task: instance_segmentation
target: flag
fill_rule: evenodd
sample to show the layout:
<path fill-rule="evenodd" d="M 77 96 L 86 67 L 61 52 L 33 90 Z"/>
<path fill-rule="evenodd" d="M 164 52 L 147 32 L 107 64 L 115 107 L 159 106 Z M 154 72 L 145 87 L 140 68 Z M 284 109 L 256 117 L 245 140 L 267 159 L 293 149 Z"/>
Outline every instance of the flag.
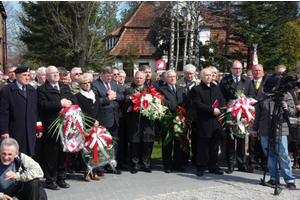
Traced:
<path fill-rule="evenodd" d="M 258 64 L 258 58 L 256 50 L 256 48 L 253 49 L 253 50 L 251 62 L 249 70 L 253 70 L 251 69 L 255 66 L 254 65 Z"/>

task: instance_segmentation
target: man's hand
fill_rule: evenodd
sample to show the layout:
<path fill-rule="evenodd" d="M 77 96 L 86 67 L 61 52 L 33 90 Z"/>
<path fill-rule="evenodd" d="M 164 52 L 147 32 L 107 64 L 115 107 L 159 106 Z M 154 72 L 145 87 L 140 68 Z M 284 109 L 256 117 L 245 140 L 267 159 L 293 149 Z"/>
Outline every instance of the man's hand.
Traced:
<path fill-rule="evenodd" d="M 296 108 L 299 113 L 300 110 L 300 105 L 297 105 Z"/>
<path fill-rule="evenodd" d="M 252 131 L 252 137 L 257 137 L 258 135 L 257 131 Z"/>
<path fill-rule="evenodd" d="M 4 180 L 13 179 L 17 180 L 16 179 L 16 173 L 12 171 L 8 171 L 5 175 L 4 178 Z"/>
<path fill-rule="evenodd" d="M 112 90 L 108 90 L 107 93 L 110 101 L 116 100 L 117 94 L 116 96 L 116 92 Z"/>
<path fill-rule="evenodd" d="M 63 108 L 68 107 L 72 105 L 72 102 L 71 101 L 64 98 L 65 99 L 61 99 L 61 104 Z"/>
<path fill-rule="evenodd" d="M 217 116 L 221 113 L 219 109 L 218 108 L 214 108 L 214 113 L 212 113 L 216 116 Z"/>
<path fill-rule="evenodd" d="M 98 127 L 99 126 L 99 122 L 96 120 L 93 126 L 96 127 Z"/>
<path fill-rule="evenodd" d="M 282 101 L 282 105 L 284 110 L 288 110 L 288 107 L 286 102 L 284 101 Z"/>
<path fill-rule="evenodd" d="M 6 139 L 9 138 L 9 134 L 7 133 L 3 134 L 1 136 L 2 139 Z"/>
<path fill-rule="evenodd" d="M 37 134 L 36 132 L 36 137 L 39 138 L 41 138 L 43 134 L 42 132 L 38 132 Z"/>
<path fill-rule="evenodd" d="M 240 97 L 241 98 L 246 98 L 245 94 L 241 94 Z"/>
<path fill-rule="evenodd" d="M 12 200 L 14 199 L 9 196 L 5 194 L 3 194 L 2 199 L 5 200 Z"/>
<path fill-rule="evenodd" d="M 119 110 L 119 118 L 122 118 L 123 116 L 122 112 Z"/>

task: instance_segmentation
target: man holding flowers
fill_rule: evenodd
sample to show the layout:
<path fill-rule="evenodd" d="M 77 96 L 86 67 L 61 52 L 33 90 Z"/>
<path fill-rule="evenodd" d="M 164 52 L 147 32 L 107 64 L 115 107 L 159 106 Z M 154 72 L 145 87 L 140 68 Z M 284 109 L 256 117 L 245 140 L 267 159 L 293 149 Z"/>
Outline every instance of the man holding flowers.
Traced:
<path fill-rule="evenodd" d="M 190 101 L 186 89 L 176 84 L 177 79 L 176 74 L 174 70 L 168 70 L 166 73 L 166 84 L 160 87 L 159 87 L 158 91 L 165 97 L 165 104 L 169 109 L 173 113 L 175 113 L 178 106 L 184 106 L 186 109 L 190 105 Z M 184 151 L 180 149 L 180 141 L 176 139 L 174 142 L 174 154 L 172 160 L 172 155 L 173 143 L 171 140 L 167 145 L 162 147 L 163 164 L 165 169 L 165 173 L 171 173 L 172 169 L 177 170 L 184 173 L 187 169 L 183 168 L 184 162 Z M 167 130 L 163 130 L 162 136 L 163 138 L 163 144 L 167 134 Z"/>
<path fill-rule="evenodd" d="M 218 159 L 219 141 L 220 137 L 224 136 L 225 134 L 222 127 L 220 121 L 219 123 L 218 117 L 221 113 L 221 108 L 225 106 L 225 100 L 221 92 L 219 87 L 214 84 L 211 84 L 212 76 L 212 71 L 208 68 L 206 68 L 201 71 L 200 75 L 201 81 L 200 85 L 192 88 L 191 93 L 192 102 L 196 110 L 197 116 L 197 151 L 196 164 L 197 176 L 203 176 L 203 173 L 208 166 L 209 173 L 213 173 L 222 175 L 223 171 L 219 170 L 217 165 Z"/>

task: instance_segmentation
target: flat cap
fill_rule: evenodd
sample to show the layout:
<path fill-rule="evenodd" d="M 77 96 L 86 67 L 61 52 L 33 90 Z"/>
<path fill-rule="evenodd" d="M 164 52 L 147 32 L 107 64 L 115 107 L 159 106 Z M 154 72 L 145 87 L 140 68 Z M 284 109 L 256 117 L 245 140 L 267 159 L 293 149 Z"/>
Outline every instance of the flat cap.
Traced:
<path fill-rule="evenodd" d="M 15 72 L 13 73 L 17 74 L 25 72 L 30 72 L 31 68 L 29 67 L 19 67 L 13 71 Z"/>

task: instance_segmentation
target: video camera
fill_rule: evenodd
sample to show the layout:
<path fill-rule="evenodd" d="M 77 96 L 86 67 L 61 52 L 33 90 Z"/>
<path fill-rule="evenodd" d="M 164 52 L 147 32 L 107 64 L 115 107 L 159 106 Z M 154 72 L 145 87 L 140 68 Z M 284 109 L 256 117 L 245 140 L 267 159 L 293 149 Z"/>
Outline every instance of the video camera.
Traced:
<path fill-rule="evenodd" d="M 297 75 L 288 75 L 289 70 L 284 71 L 286 72 L 280 73 L 274 73 L 272 74 L 267 76 L 267 80 L 266 81 L 264 84 L 264 92 L 270 94 L 279 93 L 283 93 L 288 91 L 292 89 L 299 89 L 300 87 L 300 82 L 298 82 L 299 78 L 299 76 Z"/>

